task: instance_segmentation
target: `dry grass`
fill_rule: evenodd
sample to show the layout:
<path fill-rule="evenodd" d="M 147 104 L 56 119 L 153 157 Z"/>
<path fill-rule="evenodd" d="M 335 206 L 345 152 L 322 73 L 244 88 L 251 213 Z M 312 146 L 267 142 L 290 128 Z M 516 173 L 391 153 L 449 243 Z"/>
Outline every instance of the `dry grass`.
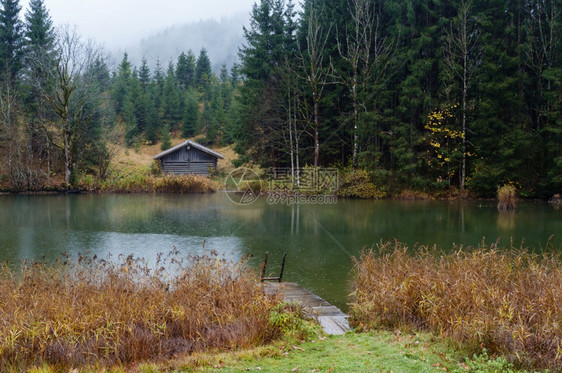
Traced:
<path fill-rule="evenodd" d="M 114 156 L 112 160 L 112 171 L 125 173 L 136 172 L 142 169 L 146 169 L 150 167 L 153 161 L 155 156 L 162 152 L 160 148 L 160 143 L 152 145 L 139 145 L 136 149 L 130 148 L 120 145 L 112 145 L 112 152 Z M 227 173 L 233 170 L 232 160 L 236 159 L 238 156 L 233 149 L 233 145 L 225 146 L 208 146 L 213 150 L 223 155 L 225 159 L 219 159 L 217 168 L 219 172 Z M 185 141 L 185 138 L 173 137 L 170 145 L 175 146 Z M 197 138 L 192 138 L 193 141 L 197 141 Z"/>
<path fill-rule="evenodd" d="M 156 176 L 152 175 L 147 171 L 139 171 L 110 178 L 104 181 L 96 180 L 90 177 L 82 179 L 79 184 L 81 189 L 87 191 L 94 191 L 114 193 L 208 193 L 218 191 L 219 184 L 207 177 L 196 175 L 172 175 Z"/>
<path fill-rule="evenodd" d="M 562 261 L 559 255 L 537 255 L 523 249 L 499 250 L 495 247 L 482 246 L 472 250 L 459 250 L 451 254 L 440 256 L 426 248 L 421 248 L 413 255 L 404 244 L 380 243 L 376 251 L 366 250 L 356 262 L 356 271 L 354 280 L 356 301 L 352 304 L 351 314 L 355 324 L 370 328 L 381 326 L 394 328 L 401 327 L 419 328 L 436 332 L 474 350 L 484 347 L 490 351 L 504 355 L 509 360 L 523 366 L 562 370 Z"/>
<path fill-rule="evenodd" d="M 517 192 L 515 186 L 509 184 L 499 187 L 497 191 L 498 205 L 498 209 L 503 210 L 511 209 L 515 208 L 517 201 Z"/>
<path fill-rule="evenodd" d="M 395 198 L 402 200 L 429 200 L 433 198 L 428 194 L 424 192 L 421 192 L 408 189 L 405 189 L 400 192 Z"/>
<path fill-rule="evenodd" d="M 269 321 L 270 313 L 279 303 L 277 299 L 266 295 L 258 284 L 256 275 L 243 263 L 233 264 L 214 255 L 179 260 L 176 252 L 164 258 L 160 256 L 152 269 L 142 261 L 128 257 L 116 262 L 84 257 L 48 265 L 44 263 L 24 264 L 17 270 L 7 264 L 0 266 L 0 371 L 18 371 L 47 363 L 61 370 L 89 365 L 104 366 L 137 362 L 149 359 L 168 358 L 176 355 L 209 349 L 226 349 L 254 346 L 271 340 L 279 331 Z M 169 277 L 163 267 L 174 269 L 175 276 Z"/>

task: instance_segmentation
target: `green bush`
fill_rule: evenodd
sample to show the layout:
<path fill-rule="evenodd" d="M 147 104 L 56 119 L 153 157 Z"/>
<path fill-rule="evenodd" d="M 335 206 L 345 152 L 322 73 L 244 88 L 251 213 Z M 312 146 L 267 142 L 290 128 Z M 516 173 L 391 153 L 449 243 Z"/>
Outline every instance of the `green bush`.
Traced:
<path fill-rule="evenodd" d="M 497 357 L 496 359 L 492 359 L 487 353 L 487 349 L 483 349 L 482 353 L 479 355 L 474 355 L 472 359 L 466 359 L 466 366 L 471 372 L 478 373 L 513 373 L 515 372 L 513 364 L 509 363 L 505 358 L 501 357 Z"/>
<path fill-rule="evenodd" d="M 304 319 L 302 308 L 301 304 L 282 302 L 272 310 L 269 315 L 269 323 L 272 329 L 276 331 L 277 336 L 283 336 L 300 341 L 301 340 L 308 340 L 318 335 L 319 330 L 317 325 Z"/>

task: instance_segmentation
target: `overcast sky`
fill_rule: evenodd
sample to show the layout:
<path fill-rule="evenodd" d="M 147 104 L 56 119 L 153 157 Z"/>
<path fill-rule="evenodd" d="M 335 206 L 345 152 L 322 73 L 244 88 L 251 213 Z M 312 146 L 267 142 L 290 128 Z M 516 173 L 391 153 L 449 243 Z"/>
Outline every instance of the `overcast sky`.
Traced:
<path fill-rule="evenodd" d="M 92 39 L 104 45 L 109 49 L 113 49 L 135 44 L 144 37 L 171 26 L 212 18 L 219 20 L 220 18 L 242 13 L 248 15 L 255 0 L 161 0 L 157 1 L 149 0 L 45 0 L 45 4 L 56 26 L 62 24 L 77 25 L 81 35 L 88 39 Z M 24 0 L 20 2 L 23 12 L 27 12 L 28 0 Z"/>

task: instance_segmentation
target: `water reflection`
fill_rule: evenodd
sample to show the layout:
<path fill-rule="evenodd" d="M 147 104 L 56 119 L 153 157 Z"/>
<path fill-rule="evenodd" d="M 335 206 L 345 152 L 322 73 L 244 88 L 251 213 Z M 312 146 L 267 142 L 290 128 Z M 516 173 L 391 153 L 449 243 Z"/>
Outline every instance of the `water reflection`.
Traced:
<path fill-rule="evenodd" d="M 562 220 L 559 211 L 547 204 L 520 203 L 516 210 L 499 213 L 493 203 L 433 201 L 375 201 L 345 200 L 333 205 L 269 205 L 264 198 L 245 206 L 234 205 L 222 192 L 211 195 L 83 195 L 61 196 L 0 196 L 0 260 L 28 258 L 56 258 L 63 252 L 75 253 L 89 251 L 99 256 L 132 254 L 152 260 L 159 252 L 166 253 L 176 247 L 182 254 L 203 253 L 202 242 L 206 241 L 205 248 L 214 249 L 235 260 L 245 255 L 253 256 L 251 263 L 257 267 L 266 251 L 271 252 L 269 271 L 278 273 L 283 252 L 287 252 L 286 280 L 296 281 L 341 306 L 345 303 L 352 256 L 382 240 L 398 239 L 409 244 L 436 244 L 444 250 L 451 248 L 453 244 L 477 245 L 485 235 L 487 243 L 494 242 L 501 237 L 506 245 L 511 239 L 518 245 L 524 238 L 529 246 L 541 249 L 551 234 L 555 234 L 554 246 L 561 249 Z"/>

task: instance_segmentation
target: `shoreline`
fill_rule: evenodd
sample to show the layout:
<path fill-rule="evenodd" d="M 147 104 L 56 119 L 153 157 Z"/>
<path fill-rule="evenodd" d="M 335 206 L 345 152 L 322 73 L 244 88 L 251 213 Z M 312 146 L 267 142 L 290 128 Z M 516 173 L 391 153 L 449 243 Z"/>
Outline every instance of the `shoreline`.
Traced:
<path fill-rule="evenodd" d="M 122 190 L 82 189 L 72 189 L 68 190 L 62 189 L 27 190 L 23 191 L 14 191 L 4 190 L 0 191 L 0 196 L 38 196 L 84 194 L 82 195 L 109 194 L 119 195 L 122 194 L 168 194 L 172 195 L 177 194 L 209 194 L 221 192 L 225 193 L 229 192 L 221 188 L 216 190 L 202 191 L 188 191 L 190 192 L 143 190 L 134 190 L 130 191 Z M 469 201 L 496 202 L 497 198 L 491 198 L 472 196 L 439 196 L 429 195 L 425 198 L 414 198 L 395 196 L 387 196 L 380 198 L 359 198 L 340 196 L 336 195 L 338 199 L 347 200 L 379 200 L 419 202 L 426 201 Z M 552 199 L 526 198 L 522 198 L 518 201 L 525 202 L 532 202 L 556 204 Z M 294 193 L 286 193 L 287 195 L 324 196 L 334 194 Z M 266 197 L 271 193 L 267 191 L 260 193 L 260 197 Z"/>

